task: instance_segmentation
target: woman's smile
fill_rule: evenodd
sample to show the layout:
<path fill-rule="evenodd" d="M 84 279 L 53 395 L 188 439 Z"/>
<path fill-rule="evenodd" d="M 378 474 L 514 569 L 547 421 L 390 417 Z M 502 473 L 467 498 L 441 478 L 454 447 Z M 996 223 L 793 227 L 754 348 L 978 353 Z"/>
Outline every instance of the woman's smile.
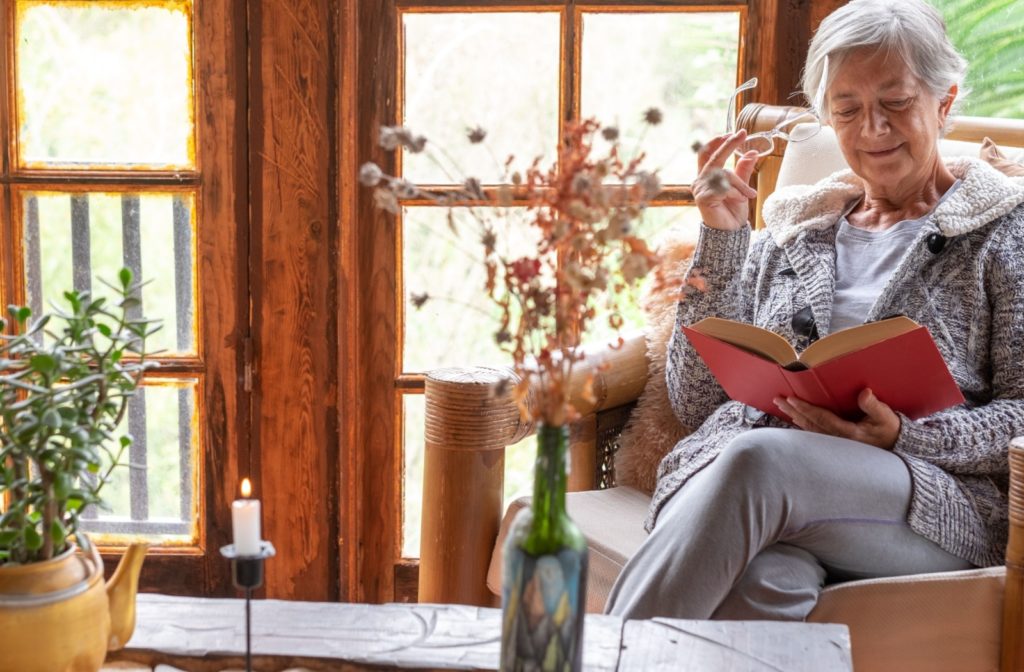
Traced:
<path fill-rule="evenodd" d="M 901 143 L 884 149 L 866 150 L 862 150 L 863 153 L 872 158 L 879 159 L 891 157 L 904 147 L 905 143 Z"/>

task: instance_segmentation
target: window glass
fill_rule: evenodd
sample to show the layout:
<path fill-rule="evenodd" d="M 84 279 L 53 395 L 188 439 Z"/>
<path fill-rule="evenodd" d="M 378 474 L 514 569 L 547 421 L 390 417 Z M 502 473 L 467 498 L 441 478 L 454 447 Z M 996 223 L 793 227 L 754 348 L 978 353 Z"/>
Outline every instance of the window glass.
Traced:
<path fill-rule="evenodd" d="M 616 292 L 612 295 L 617 303 L 624 324 L 618 332 L 610 325 L 609 318 L 613 312 L 599 304 L 596 316 L 588 328 L 584 343 L 614 343 L 619 336 L 643 331 L 647 326 L 642 304 L 644 293 L 654 278 L 653 273 L 637 283 L 635 287 Z M 634 232 L 645 241 L 651 249 L 656 249 L 661 241 L 667 238 L 674 240 L 682 238 L 697 239 L 701 218 L 697 207 L 648 207 Z M 691 152 L 691 160 L 696 161 Z"/>
<path fill-rule="evenodd" d="M 536 252 L 536 246 L 530 243 L 532 232 L 526 220 L 527 213 L 521 208 L 485 209 L 457 209 L 449 225 L 447 209 L 436 207 L 410 207 L 403 210 L 403 287 L 405 294 L 403 371 L 408 372 L 423 372 L 433 368 L 458 365 L 509 365 L 512 355 L 501 350 L 493 339 L 499 323 L 500 311 L 485 293 L 486 278 L 479 222 L 474 212 L 482 219 L 493 223 L 498 239 L 498 253 L 510 258 Z"/>
<path fill-rule="evenodd" d="M 542 166 L 553 160 L 560 116 L 559 86 L 567 99 L 573 82 L 579 83 L 581 114 L 619 128 L 624 151 L 647 150 L 646 167 L 659 170 L 664 184 L 688 184 L 696 175 L 693 145 L 724 131 L 727 101 L 737 82 L 741 12 L 710 8 L 702 11 L 645 11 L 611 12 L 594 9 L 565 15 L 566 22 L 583 17 L 575 29 L 582 39 L 580 73 L 560 72 L 561 40 L 572 36 L 559 12 L 409 12 L 402 14 L 402 70 L 398 91 L 401 123 L 428 140 L 421 153 L 403 152 L 401 175 L 419 184 L 459 184 L 469 175 L 491 183 L 507 181 L 503 163 L 513 153 L 517 170 L 543 154 Z M 444 366 L 509 365 L 512 359 L 493 342 L 499 312 L 486 296 L 479 225 L 471 208 L 457 210 L 451 220 L 445 208 L 409 204 L 401 210 L 401 259 L 396 278 L 402 294 L 401 370 L 408 375 Z M 418 558 L 422 517 L 425 400 L 423 394 L 403 388 L 394 395 L 402 416 L 403 484 L 402 556 Z M 636 232 L 653 246 L 664 235 L 697 237 L 699 218 L 694 207 L 658 206 L 649 207 Z M 479 208 L 474 213 L 498 223 L 499 252 L 512 259 L 536 251 L 524 208 L 506 208 L 501 212 Z M 536 449 L 536 437 L 528 437 L 505 451 L 505 506 L 513 497 L 530 494 Z M 644 327 L 638 299 L 643 287 L 621 298 L 626 331 Z M 614 338 L 604 309 L 585 336 L 587 343 Z M 652 106 L 662 111 L 661 123 L 649 128 L 642 115 Z M 486 133 L 485 143 L 471 144 L 465 134 L 479 125 Z"/>
<path fill-rule="evenodd" d="M 404 153 L 404 176 L 418 183 L 460 183 L 470 175 L 490 184 L 500 181 L 508 154 L 516 154 L 519 164 L 526 165 L 539 155 L 551 158 L 557 141 L 560 38 L 558 13 L 499 12 L 495 13 L 410 13 L 404 15 L 404 124 L 430 139 L 424 152 L 418 154 Z M 470 144 L 466 137 L 467 130 L 479 126 L 487 132 L 487 144 Z"/>
<path fill-rule="evenodd" d="M 624 148 L 644 151 L 647 156 L 644 166 L 658 169 L 664 184 L 688 184 L 696 177 L 696 165 L 691 148 L 695 141 L 703 142 L 725 131 L 726 106 L 737 81 L 739 12 L 663 12 L 659 13 L 583 13 L 581 92 L 582 117 L 595 117 L 604 125 L 614 125 L 619 128 Z M 652 128 L 641 122 L 645 111 L 653 106 L 662 112 L 662 122 Z"/>
<path fill-rule="evenodd" d="M 151 379 L 137 391 L 115 436 L 129 432 L 135 440 L 121 457 L 120 466 L 114 469 L 102 492 L 105 508 L 90 507 L 83 512 L 83 529 L 95 535 L 101 542 L 106 535 L 126 535 L 164 542 L 192 543 L 196 541 L 197 475 L 192 466 L 198 456 L 198 440 L 196 402 L 197 381 L 193 380 L 173 380 Z"/>
<path fill-rule="evenodd" d="M 968 61 L 967 87 L 971 90 L 964 100 L 963 113 L 969 115 L 1020 118 L 1024 115 L 1024 4 L 1018 0 L 931 0 L 944 16 L 950 38 Z"/>
<path fill-rule="evenodd" d="M 162 327 L 147 343 L 148 349 L 166 354 L 190 354 L 195 352 L 195 331 L 194 196 L 186 193 L 163 193 L 27 192 L 23 196 L 26 296 L 34 314 L 49 312 L 54 305 L 64 305 L 63 292 L 73 289 L 108 296 L 112 293 L 102 282 L 114 282 L 121 267 L 132 268 L 136 278 L 151 282 L 142 289 L 142 314 L 149 318 L 162 320 Z"/>
<path fill-rule="evenodd" d="M 15 52 L 19 164 L 26 167 L 69 166 L 97 167 L 120 166 L 171 168 L 194 168 L 192 61 L 189 18 L 192 2 L 185 0 L 137 3 L 94 0 L 87 2 L 55 2 L 51 0 L 17 0 Z"/>

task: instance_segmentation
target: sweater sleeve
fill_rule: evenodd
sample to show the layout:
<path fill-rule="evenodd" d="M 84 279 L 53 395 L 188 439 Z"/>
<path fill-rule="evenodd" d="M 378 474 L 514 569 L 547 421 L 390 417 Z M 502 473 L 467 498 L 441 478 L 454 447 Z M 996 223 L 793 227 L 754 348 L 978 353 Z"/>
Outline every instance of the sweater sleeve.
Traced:
<path fill-rule="evenodd" d="M 751 230 L 747 225 L 736 231 L 720 231 L 703 225 L 682 290 L 682 298 L 678 304 L 675 325 L 670 338 L 666 366 L 666 378 L 670 402 L 676 415 L 684 426 L 696 428 L 719 406 L 729 399 L 681 330 L 682 326 L 691 324 L 711 315 L 747 322 L 752 321 L 753 285 L 756 269 L 757 242 L 750 248 Z"/>
<path fill-rule="evenodd" d="M 958 407 L 915 421 L 901 415 L 901 429 L 893 450 L 898 453 L 921 458 L 955 475 L 1006 475 L 1008 468 L 1008 442 L 1015 436 L 1024 435 L 1024 376 L 1019 365 L 1024 359 L 1024 263 L 1017 252 L 1024 243 L 1024 237 L 1019 233 L 1024 226 L 1014 226 L 1014 234 L 1004 238 L 1002 248 L 994 250 L 987 281 L 991 311 L 991 335 L 990 339 L 992 398 L 989 403 L 972 408 Z"/>

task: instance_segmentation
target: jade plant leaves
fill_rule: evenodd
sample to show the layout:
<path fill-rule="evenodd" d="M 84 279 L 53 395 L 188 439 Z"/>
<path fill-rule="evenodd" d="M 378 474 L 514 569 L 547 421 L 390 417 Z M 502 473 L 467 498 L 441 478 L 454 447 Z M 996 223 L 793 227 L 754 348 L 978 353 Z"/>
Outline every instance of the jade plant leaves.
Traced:
<path fill-rule="evenodd" d="M 12 320 L 0 323 L 0 330 L 12 330 L 0 339 L 0 564 L 32 562 L 47 559 L 63 551 L 77 530 L 80 513 L 89 505 L 101 505 L 100 492 L 122 460 L 132 438 L 117 433 L 128 404 L 147 369 L 156 365 L 147 359 L 146 338 L 159 328 L 156 322 L 136 315 L 140 285 L 134 281 L 131 271 L 124 269 L 118 274 L 119 285 L 106 284 L 116 293 L 114 301 L 92 297 L 89 292 L 69 291 L 63 294 L 66 304 L 56 311 L 30 321 L 32 310 L 22 305 L 7 308 Z"/>

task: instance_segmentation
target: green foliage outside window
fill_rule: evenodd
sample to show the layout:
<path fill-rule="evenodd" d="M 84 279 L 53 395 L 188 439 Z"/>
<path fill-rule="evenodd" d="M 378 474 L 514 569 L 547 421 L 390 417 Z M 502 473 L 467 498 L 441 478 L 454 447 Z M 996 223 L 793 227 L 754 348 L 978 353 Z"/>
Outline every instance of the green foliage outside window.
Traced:
<path fill-rule="evenodd" d="M 931 0 L 945 18 L 950 38 L 969 62 L 967 84 L 971 91 L 965 102 L 964 115 L 1018 118 L 1024 116 L 1024 4 L 1018 0 Z"/>

